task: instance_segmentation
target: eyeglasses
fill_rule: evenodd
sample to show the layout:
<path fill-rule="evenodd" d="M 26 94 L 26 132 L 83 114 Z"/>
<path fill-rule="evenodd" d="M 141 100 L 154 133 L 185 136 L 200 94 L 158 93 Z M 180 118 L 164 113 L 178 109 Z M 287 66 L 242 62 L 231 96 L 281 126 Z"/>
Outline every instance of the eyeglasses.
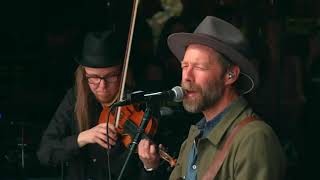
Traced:
<path fill-rule="evenodd" d="M 101 80 L 104 80 L 105 82 L 112 83 L 118 82 L 120 79 L 120 74 L 113 74 L 115 75 L 110 75 L 102 77 L 96 76 L 89 77 L 91 76 L 86 76 L 86 78 L 89 84 L 93 84 L 96 85 L 100 84 Z"/>

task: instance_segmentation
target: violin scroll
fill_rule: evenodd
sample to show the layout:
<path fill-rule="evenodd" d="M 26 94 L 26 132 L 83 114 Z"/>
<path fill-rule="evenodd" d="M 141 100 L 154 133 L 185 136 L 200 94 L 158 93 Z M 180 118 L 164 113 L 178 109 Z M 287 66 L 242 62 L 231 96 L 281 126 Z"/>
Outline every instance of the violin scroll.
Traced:
<path fill-rule="evenodd" d="M 167 153 L 163 147 L 161 145 L 159 148 L 159 153 L 160 157 L 169 163 L 170 167 L 175 167 L 176 165 L 177 159 L 175 159 Z"/>

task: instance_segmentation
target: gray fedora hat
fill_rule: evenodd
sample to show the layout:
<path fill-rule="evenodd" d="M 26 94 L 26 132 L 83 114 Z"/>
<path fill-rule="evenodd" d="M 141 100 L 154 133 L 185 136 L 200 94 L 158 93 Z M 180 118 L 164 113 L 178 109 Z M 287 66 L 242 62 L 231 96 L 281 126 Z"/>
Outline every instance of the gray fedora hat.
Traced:
<path fill-rule="evenodd" d="M 226 57 L 234 64 L 240 67 L 240 75 L 237 81 L 237 88 L 240 93 L 243 94 L 249 93 L 251 91 L 258 85 L 259 80 L 257 71 L 253 64 L 249 61 L 252 57 L 251 50 L 247 41 L 241 31 L 231 24 L 216 17 L 211 16 L 207 16 L 198 26 L 193 33 L 174 33 L 168 37 L 168 45 L 170 49 L 177 58 L 182 62 L 187 46 L 191 44 L 201 44 L 212 48 L 222 54 Z"/>
<path fill-rule="evenodd" d="M 89 32 L 85 37 L 82 47 L 81 54 L 75 57 L 75 61 L 84 66 L 89 67 L 96 68 L 100 68 L 109 67 L 122 64 L 123 59 L 124 49 L 124 45 L 121 40 L 120 42 L 116 33 L 112 31 L 103 31 L 101 32 Z"/>

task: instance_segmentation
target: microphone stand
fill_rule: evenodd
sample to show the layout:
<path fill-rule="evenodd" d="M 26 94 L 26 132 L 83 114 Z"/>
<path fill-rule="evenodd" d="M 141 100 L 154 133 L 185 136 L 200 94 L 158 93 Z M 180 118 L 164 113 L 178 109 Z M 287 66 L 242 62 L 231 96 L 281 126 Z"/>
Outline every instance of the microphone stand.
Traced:
<path fill-rule="evenodd" d="M 122 176 L 127 165 L 132 155 L 141 139 L 142 134 L 144 133 L 144 129 L 145 129 L 149 121 L 151 114 L 151 109 L 150 102 L 146 102 L 146 109 L 141 123 L 133 140 L 133 141 L 130 146 L 129 152 L 126 159 L 124 164 L 122 168 L 119 176 L 117 180 L 121 180 Z"/>

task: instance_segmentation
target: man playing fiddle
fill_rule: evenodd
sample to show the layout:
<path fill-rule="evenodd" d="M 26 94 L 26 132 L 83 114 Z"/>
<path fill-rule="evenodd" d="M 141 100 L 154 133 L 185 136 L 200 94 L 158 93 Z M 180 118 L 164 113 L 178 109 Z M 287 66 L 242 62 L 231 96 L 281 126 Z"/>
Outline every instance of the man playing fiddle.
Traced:
<path fill-rule="evenodd" d="M 106 122 L 99 122 L 99 115 L 103 109 L 110 106 L 118 98 L 121 81 L 122 62 L 124 51 L 124 44 L 121 44 L 115 33 L 110 31 L 102 32 L 88 33 L 84 40 L 81 56 L 77 56 L 76 60 L 79 65 L 75 73 L 75 86 L 68 91 L 55 113 L 48 127 L 45 131 L 37 154 L 41 163 L 48 165 L 58 165 L 62 162 L 67 167 L 66 174 L 66 179 L 84 180 L 85 179 L 95 179 L 100 180 L 109 178 L 116 179 L 120 172 L 128 153 L 128 151 L 119 140 L 117 131 L 113 124 L 108 123 L 108 132 Z M 130 160 L 124 173 L 121 179 L 155 179 L 156 174 L 145 170 L 140 162 L 138 157 L 134 156 Z M 110 152 L 108 157 L 107 150 Z"/>

